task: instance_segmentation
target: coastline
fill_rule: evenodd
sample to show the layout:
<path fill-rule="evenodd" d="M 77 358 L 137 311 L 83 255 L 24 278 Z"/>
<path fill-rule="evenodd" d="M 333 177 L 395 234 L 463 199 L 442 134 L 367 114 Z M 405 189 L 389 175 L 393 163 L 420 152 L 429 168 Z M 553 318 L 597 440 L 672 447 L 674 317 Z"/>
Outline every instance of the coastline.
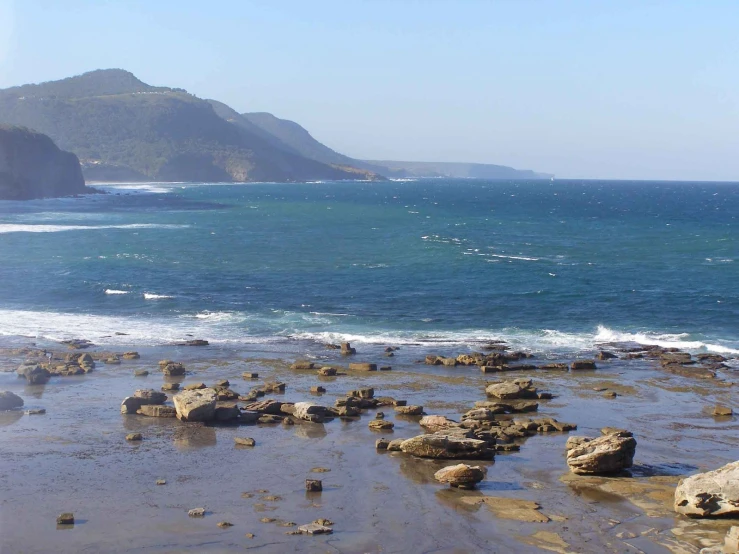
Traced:
<path fill-rule="evenodd" d="M 0 389 L 18 392 L 26 401 L 25 409 L 46 408 L 44 416 L 5 411 L 0 419 L 1 464 L 13 478 L 0 481 L 3 550 L 72 552 L 91 547 L 116 551 L 123 540 L 130 547 L 166 552 L 198 545 L 203 552 L 229 552 L 252 548 L 311 552 L 325 547 L 344 552 L 415 551 L 582 551 L 623 552 L 633 548 L 690 552 L 721 541 L 732 520 L 691 520 L 672 512 L 672 493 L 679 478 L 739 459 L 736 417 L 714 419 L 706 410 L 717 403 L 731 404 L 737 369 L 718 369 L 716 379 L 698 379 L 664 371 L 651 359 L 617 359 L 597 362 L 596 371 L 559 371 L 531 370 L 484 374 L 475 366 L 419 365 L 419 350 L 405 344 L 386 358 L 383 345 L 355 344 L 357 355 L 348 358 L 313 341 L 285 341 L 281 343 L 193 346 L 124 346 L 138 351 L 141 358 L 108 365 L 98 362 L 90 374 L 53 378 L 45 385 L 27 385 L 13 373 L 0 373 Z M 489 473 L 476 491 L 451 490 L 432 479 L 435 471 L 448 463 L 418 459 L 399 452 L 376 451 L 374 444 L 378 437 L 407 438 L 419 434 L 418 417 L 401 415 L 381 408 L 396 429 L 382 434 L 366 428 L 376 409 L 352 420 L 336 419 L 323 424 L 271 425 L 208 425 L 119 413 L 120 400 L 141 388 L 158 388 L 174 379 L 161 376 L 156 363 L 165 358 L 183 362 L 189 374 L 173 381 L 213 383 L 224 378 L 241 394 L 269 380 L 287 383 L 286 391 L 267 396 L 285 402 L 310 401 L 329 406 L 357 387 L 373 387 L 378 395 L 389 395 L 423 407 L 426 413 L 456 418 L 484 398 L 485 383 L 501 379 L 532 378 L 537 386 L 554 394 L 553 400 L 542 400 L 534 417 L 550 417 L 579 425 L 570 435 L 598 436 L 601 426 L 629 428 L 639 441 L 631 478 L 572 476 L 565 463 L 564 448 L 568 433 L 546 433 L 520 440 L 520 451 L 497 453 L 494 462 L 481 462 Z M 537 502 L 549 522 L 523 521 L 474 503 L 482 496 Z M 319 517 L 333 521 L 334 533 L 324 538 L 284 534 Z M 316 372 L 289 369 L 297 358 L 342 368 L 347 375 L 321 378 Z M 57 532 L 52 519 L 63 511 L 73 511 L 78 521 L 70 532 Z M 351 360 L 392 365 L 392 371 L 360 372 L 347 370 Z M 2 349 L 2 369 L 13 371 L 29 354 Z M 305 493 L 303 481 L 314 476 L 325 483 L 322 494 Z M 257 446 L 247 452 L 233 445 L 233 436 L 253 436 Z M 459 348 L 424 346 L 431 353 L 448 356 L 470 352 Z M 70 350 L 57 343 L 55 353 L 121 351 L 110 347 Z M 188 518 L 187 510 L 202 505 L 208 511 L 203 519 Z M 125 442 L 123 435 L 138 432 L 145 436 L 139 445 Z M 33 339 L 14 338 L 12 345 L 32 347 Z M 243 372 L 258 372 L 258 380 L 243 380 Z M 222 519 L 235 524 L 226 530 L 215 526 Z M 148 377 L 133 377 L 135 369 L 148 369 Z M 309 388 L 322 385 L 327 392 L 316 396 Z M 316 476 L 311 470 L 319 466 L 331 470 Z M 556 360 L 532 358 L 532 365 Z M 155 486 L 156 479 L 166 479 L 167 486 Z M 32 500 L 43 494 L 43 505 Z"/>

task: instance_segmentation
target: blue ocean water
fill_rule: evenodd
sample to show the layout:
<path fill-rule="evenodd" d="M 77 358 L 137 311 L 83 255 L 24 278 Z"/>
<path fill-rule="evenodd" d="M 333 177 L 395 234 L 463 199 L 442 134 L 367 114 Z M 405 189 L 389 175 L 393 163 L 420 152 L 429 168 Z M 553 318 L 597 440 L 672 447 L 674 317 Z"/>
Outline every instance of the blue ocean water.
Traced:
<path fill-rule="evenodd" d="M 409 182 L 334 182 L 299 184 L 194 184 L 106 186 L 107 195 L 27 202 L 0 202 L 0 334 L 59 338 L 82 337 L 101 343 L 161 344 L 190 334 L 216 342 L 263 342 L 299 338 L 323 341 L 347 340 L 401 344 L 419 343 L 472 344 L 479 340 L 502 339 L 535 351 L 588 349 L 597 341 L 632 340 L 723 352 L 739 352 L 739 184 L 702 183 L 577 181 L 494 182 L 438 179 Z"/>

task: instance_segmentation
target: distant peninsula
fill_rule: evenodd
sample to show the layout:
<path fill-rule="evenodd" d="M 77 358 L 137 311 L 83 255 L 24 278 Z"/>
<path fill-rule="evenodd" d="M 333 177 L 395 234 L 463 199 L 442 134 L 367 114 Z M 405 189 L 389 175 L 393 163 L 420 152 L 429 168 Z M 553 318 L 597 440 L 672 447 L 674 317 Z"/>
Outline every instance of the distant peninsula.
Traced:
<path fill-rule="evenodd" d="M 60 150 L 48 136 L 23 127 L 4 125 L 0 124 L 0 200 L 23 200 L 69 196 L 92 192 L 85 184 L 79 161 L 75 154 Z"/>
<path fill-rule="evenodd" d="M 550 177 L 536 172 L 485 164 L 452 164 L 415 162 L 366 161 L 345 156 L 318 141 L 300 125 L 265 112 L 241 113 L 218 101 L 198 98 L 183 89 L 148 85 L 123 69 L 104 69 L 60 80 L 19 86 L 0 90 L 0 123 L 24 126 L 48 135 L 61 148 L 75 154 L 80 160 L 86 181 L 116 182 L 147 181 L 222 182 L 300 182 L 320 180 L 378 180 L 413 177 L 462 177 L 496 179 L 533 179 Z"/>

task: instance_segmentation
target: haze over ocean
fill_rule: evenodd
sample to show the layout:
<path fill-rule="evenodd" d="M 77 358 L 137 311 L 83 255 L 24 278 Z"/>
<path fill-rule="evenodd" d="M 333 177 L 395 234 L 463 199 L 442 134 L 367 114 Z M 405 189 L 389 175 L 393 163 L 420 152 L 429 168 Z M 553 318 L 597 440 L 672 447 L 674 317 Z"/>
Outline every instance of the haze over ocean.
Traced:
<path fill-rule="evenodd" d="M 139 185 L 108 187 L 112 195 L 0 204 L 0 279 L 6 291 L 0 298 L 0 334 L 90 339 L 99 344 L 161 344 L 191 334 L 217 342 L 267 342 L 298 338 L 325 341 L 345 340 L 400 344 L 436 342 L 464 345 L 497 338 L 536 352 L 568 352 L 590 348 L 598 341 L 629 339 L 706 351 L 739 353 L 739 220 L 739 188 L 732 184 L 653 182 L 563 181 L 505 182 L 424 180 L 409 182 L 218 185 Z"/>

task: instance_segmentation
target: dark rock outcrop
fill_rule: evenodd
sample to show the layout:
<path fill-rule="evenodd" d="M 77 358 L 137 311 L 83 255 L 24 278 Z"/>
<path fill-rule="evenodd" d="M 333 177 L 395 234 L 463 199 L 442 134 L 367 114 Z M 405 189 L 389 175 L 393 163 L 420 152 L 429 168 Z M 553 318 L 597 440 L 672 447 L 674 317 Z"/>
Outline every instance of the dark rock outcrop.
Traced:
<path fill-rule="evenodd" d="M 24 200 L 41 198 L 60 197 L 93 192 L 93 189 L 86 187 L 78 158 L 74 154 L 60 150 L 48 136 L 23 127 L 0 125 L 0 200 Z"/>

